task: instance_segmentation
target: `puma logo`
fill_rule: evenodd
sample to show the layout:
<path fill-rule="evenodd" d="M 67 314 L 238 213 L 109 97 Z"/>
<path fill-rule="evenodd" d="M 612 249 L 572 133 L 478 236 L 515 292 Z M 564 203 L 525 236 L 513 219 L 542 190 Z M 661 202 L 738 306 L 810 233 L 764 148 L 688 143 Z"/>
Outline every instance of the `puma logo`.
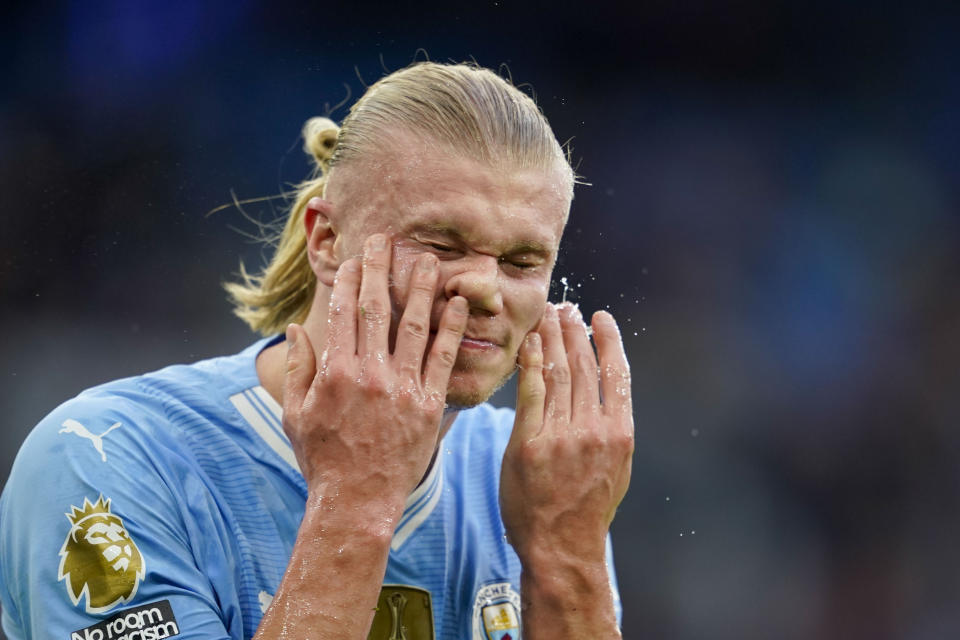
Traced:
<path fill-rule="evenodd" d="M 103 437 L 113 430 L 121 426 L 120 422 L 115 423 L 102 433 L 98 435 L 91 433 L 84 425 L 77 421 L 72 419 L 67 419 L 62 424 L 63 428 L 57 433 L 71 433 L 91 441 L 96 451 L 100 453 L 102 461 L 106 462 L 106 455 L 103 449 Z"/>

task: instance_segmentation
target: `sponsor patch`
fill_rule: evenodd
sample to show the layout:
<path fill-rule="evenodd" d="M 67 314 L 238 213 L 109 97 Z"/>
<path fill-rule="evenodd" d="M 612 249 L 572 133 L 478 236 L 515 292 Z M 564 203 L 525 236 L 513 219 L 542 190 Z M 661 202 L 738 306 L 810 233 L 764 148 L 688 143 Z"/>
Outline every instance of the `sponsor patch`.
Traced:
<path fill-rule="evenodd" d="M 102 494 L 94 504 L 85 498 L 81 509 L 71 505 L 71 512 L 65 514 L 71 524 L 69 531 L 59 553 L 60 559 L 57 581 L 65 581 L 66 590 L 74 606 L 79 606 L 80 600 L 85 596 L 85 612 L 90 613 L 103 613 L 121 604 L 129 602 L 134 596 L 145 573 L 145 563 L 137 546 L 126 530 L 121 519 L 110 512 L 110 499 L 104 500 Z"/>
<path fill-rule="evenodd" d="M 431 595 L 428 590 L 413 586 L 389 584 L 382 586 L 368 640 L 435 640 Z"/>
<path fill-rule="evenodd" d="M 168 599 L 120 611 L 111 617 L 89 627 L 72 632 L 69 640 L 158 640 L 179 635 L 180 631 Z"/>
<path fill-rule="evenodd" d="M 509 582 L 486 585 L 479 590 L 475 597 L 473 613 L 473 640 L 520 640 L 521 636 L 520 605 L 520 596 L 512 587 Z"/>

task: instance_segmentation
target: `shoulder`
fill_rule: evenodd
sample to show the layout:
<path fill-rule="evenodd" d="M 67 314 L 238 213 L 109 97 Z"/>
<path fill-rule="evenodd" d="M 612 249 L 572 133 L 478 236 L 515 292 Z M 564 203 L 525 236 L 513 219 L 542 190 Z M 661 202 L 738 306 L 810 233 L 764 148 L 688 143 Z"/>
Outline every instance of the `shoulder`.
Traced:
<path fill-rule="evenodd" d="M 71 460 L 82 466 L 107 461 L 108 454 L 121 440 L 128 444 L 142 439 L 142 430 L 155 423 L 162 415 L 162 407 L 140 388 L 137 378 L 127 378 L 89 389 L 55 408 L 35 426 L 22 445 L 11 472 L 11 483 L 22 475 L 43 472 L 54 460 L 61 464 Z"/>
<path fill-rule="evenodd" d="M 229 398 L 257 384 L 255 357 L 270 340 L 259 341 L 238 354 L 205 360 L 187 365 L 174 365 L 149 373 L 117 380 L 90 388 L 55 408 L 36 425 L 25 440 L 15 460 L 7 487 L 21 485 L 27 490 L 36 481 L 48 482 L 62 471 L 72 469 L 80 476 L 101 473 L 116 474 L 140 460 L 158 459 L 182 446 L 183 432 L 192 417 L 218 423 L 234 419 L 236 412 Z"/>
<path fill-rule="evenodd" d="M 171 450 L 170 444 L 176 440 L 167 427 L 166 410 L 162 397 L 152 391 L 144 381 L 149 376 L 140 376 L 115 381 L 91 388 L 58 406 L 40 421 L 29 434 L 17 454 L 4 490 L 2 507 L 4 512 L 20 514 L 69 511 L 69 507 L 59 504 L 58 498 L 92 495 L 91 500 L 96 500 L 100 491 L 110 491 L 120 485 L 134 487 L 148 483 L 155 470 L 165 467 L 164 459 Z"/>
<path fill-rule="evenodd" d="M 66 606 L 72 617 L 82 609 L 93 613 L 131 601 L 142 578 L 144 564 L 179 575 L 191 566 L 188 540 L 193 533 L 185 522 L 194 503 L 206 504 L 196 490 L 198 473 L 187 434 L 190 415 L 217 423 L 231 419 L 229 394 L 255 380 L 254 355 L 248 350 L 236 356 L 208 360 L 191 365 L 179 365 L 94 387 L 55 408 L 34 428 L 19 451 L 0 500 L 0 596 L 9 608 L 24 617 L 40 601 L 52 606 Z M 127 592 L 115 592 L 105 583 L 92 584 L 84 602 L 80 602 L 84 590 L 77 571 L 69 572 L 70 562 L 91 550 L 76 532 L 96 520 L 115 535 L 128 539 L 129 565 L 123 572 Z"/>
<path fill-rule="evenodd" d="M 13 498 L 9 495 L 30 496 L 32 486 L 64 487 L 77 482 L 93 485 L 108 484 L 128 478 L 135 481 L 151 469 L 162 474 L 183 447 L 183 432 L 193 417 L 227 419 L 233 410 L 229 395 L 256 383 L 254 357 L 263 340 L 237 355 L 205 360 L 189 365 L 174 365 L 154 372 L 113 381 L 88 389 L 54 409 L 36 425 L 24 442 L 15 460 L 4 493 L 8 503 Z"/>

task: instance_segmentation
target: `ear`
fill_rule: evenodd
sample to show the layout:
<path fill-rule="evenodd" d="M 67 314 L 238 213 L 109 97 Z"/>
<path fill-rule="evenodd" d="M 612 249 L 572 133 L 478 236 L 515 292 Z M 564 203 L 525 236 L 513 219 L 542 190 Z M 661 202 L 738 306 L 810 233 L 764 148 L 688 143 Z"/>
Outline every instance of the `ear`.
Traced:
<path fill-rule="evenodd" d="M 336 241 L 338 236 L 331 220 L 332 203 L 319 197 L 314 197 L 307 203 L 304 218 L 308 259 L 312 269 L 319 281 L 328 286 L 332 287 L 335 275 L 340 263 L 336 253 Z"/>

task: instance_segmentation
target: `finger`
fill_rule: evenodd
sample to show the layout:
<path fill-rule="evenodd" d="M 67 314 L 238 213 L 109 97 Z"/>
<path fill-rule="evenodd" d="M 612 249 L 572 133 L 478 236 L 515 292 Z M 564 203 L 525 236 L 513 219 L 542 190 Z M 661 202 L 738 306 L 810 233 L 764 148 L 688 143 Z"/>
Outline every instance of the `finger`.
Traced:
<path fill-rule="evenodd" d="M 371 236 L 365 241 L 362 265 L 362 278 L 359 292 L 357 322 L 358 329 L 357 354 L 361 356 L 380 356 L 385 358 L 388 352 L 388 338 L 391 305 L 389 296 L 388 281 L 391 253 L 386 235 L 377 233 Z"/>
<path fill-rule="evenodd" d="M 541 430 L 544 419 L 544 405 L 546 390 L 543 373 L 543 354 L 541 336 L 535 332 L 531 332 L 526 337 L 521 346 L 518 356 L 518 377 L 516 411 L 514 426 L 511 436 L 511 444 L 528 441 L 536 436 Z"/>
<path fill-rule="evenodd" d="M 341 264 L 336 274 L 329 304 L 328 319 L 327 352 L 332 357 L 343 355 L 353 356 L 356 352 L 357 314 L 357 299 L 360 286 L 360 262 L 352 257 Z"/>
<path fill-rule="evenodd" d="M 572 419 L 579 427 L 589 427 L 597 422 L 588 418 L 599 408 L 599 385 L 597 363 L 580 310 L 574 305 L 569 303 L 562 306 L 559 311 L 564 344 L 571 373 L 571 385 Z M 581 415 L 585 420 L 578 420 Z"/>
<path fill-rule="evenodd" d="M 571 408 L 571 376 L 559 321 L 556 305 L 548 304 L 538 329 L 543 343 L 544 365 L 544 376 L 546 387 L 546 412 L 545 416 L 547 424 L 554 422 L 559 425 L 568 426 Z"/>
<path fill-rule="evenodd" d="M 618 327 L 612 315 L 604 311 L 598 311 L 593 316 L 592 321 L 593 333 L 599 358 L 600 372 L 600 385 L 604 413 L 611 415 L 628 414 L 632 412 L 630 371 Z"/>
<path fill-rule="evenodd" d="M 424 355 L 429 336 L 431 314 L 437 279 L 437 257 L 424 252 L 417 260 L 411 280 L 409 297 L 398 327 L 394 356 L 401 370 L 406 372 L 419 383 Z"/>
<path fill-rule="evenodd" d="M 292 416 L 303 404 L 316 372 L 316 366 L 313 348 L 303 328 L 299 325 L 291 323 L 286 329 L 286 338 L 288 346 L 286 364 L 286 372 L 283 390 L 283 398 L 284 414 L 289 409 Z"/>
<path fill-rule="evenodd" d="M 440 320 L 436 336 L 427 359 L 424 377 L 424 389 L 428 395 L 441 394 L 445 397 L 451 373 L 456 360 L 460 345 L 466 326 L 469 313 L 466 299 L 460 296 L 455 296 L 447 302 Z"/>

